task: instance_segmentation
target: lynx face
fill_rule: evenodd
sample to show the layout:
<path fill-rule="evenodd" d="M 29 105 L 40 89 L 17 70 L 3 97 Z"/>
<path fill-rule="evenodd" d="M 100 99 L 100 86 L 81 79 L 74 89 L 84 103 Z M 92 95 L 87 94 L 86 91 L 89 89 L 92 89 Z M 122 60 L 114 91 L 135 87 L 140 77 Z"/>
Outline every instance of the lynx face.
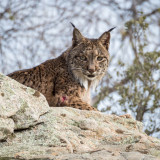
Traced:
<path fill-rule="evenodd" d="M 86 90 L 88 89 L 89 85 L 95 88 L 104 75 L 107 69 L 109 61 L 109 56 L 108 49 L 109 45 L 110 33 L 105 32 L 99 39 L 88 39 L 82 36 L 80 32 L 75 27 L 75 31 L 73 33 L 73 43 L 72 48 L 68 56 L 68 62 L 70 70 L 73 74 L 76 79 L 80 82 L 82 86 L 84 86 Z"/>

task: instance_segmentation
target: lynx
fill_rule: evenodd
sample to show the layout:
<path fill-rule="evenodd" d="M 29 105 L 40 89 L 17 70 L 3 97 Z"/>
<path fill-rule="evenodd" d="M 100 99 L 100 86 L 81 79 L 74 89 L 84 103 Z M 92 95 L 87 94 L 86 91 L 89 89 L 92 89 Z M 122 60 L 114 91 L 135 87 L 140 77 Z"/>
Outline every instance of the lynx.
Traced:
<path fill-rule="evenodd" d="M 105 32 L 97 39 L 89 39 L 83 36 L 77 28 L 72 24 L 74 28 L 72 42 L 72 46 L 64 52 L 58 58 L 49 60 L 35 67 L 28 69 L 17 71 L 9 74 L 8 76 L 23 84 L 36 90 L 42 93 L 46 98 L 50 106 L 57 106 L 55 107 L 68 106 L 83 110 L 98 110 L 90 105 L 91 100 L 90 99 L 90 92 L 91 88 L 95 88 L 99 82 L 105 74 L 109 63 L 109 51 L 108 53 L 110 38 L 110 33 L 114 28 L 110 29 L 109 31 Z"/>

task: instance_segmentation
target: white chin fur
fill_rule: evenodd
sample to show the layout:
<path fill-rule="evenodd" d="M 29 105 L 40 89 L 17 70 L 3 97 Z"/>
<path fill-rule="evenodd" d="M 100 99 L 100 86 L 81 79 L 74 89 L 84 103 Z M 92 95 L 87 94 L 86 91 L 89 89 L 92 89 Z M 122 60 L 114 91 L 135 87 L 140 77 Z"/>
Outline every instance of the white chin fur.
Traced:
<path fill-rule="evenodd" d="M 73 74 L 76 79 L 80 82 L 81 86 L 83 86 L 87 91 L 89 87 L 88 85 L 89 81 L 88 83 L 89 79 L 91 82 L 91 87 L 94 91 L 95 89 L 99 83 L 99 82 L 101 78 L 95 77 L 92 78 L 85 76 L 81 73 L 73 71 Z"/>

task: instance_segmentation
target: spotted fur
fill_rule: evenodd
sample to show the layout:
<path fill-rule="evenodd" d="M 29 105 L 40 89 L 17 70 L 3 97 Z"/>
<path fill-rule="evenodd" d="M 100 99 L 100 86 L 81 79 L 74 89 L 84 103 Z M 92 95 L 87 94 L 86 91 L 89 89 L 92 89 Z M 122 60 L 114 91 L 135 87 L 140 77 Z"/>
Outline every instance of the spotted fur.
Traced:
<path fill-rule="evenodd" d="M 106 72 L 108 66 L 109 60 L 109 55 L 108 51 L 110 38 L 110 30 L 104 33 L 97 39 L 89 39 L 84 37 L 77 28 L 74 28 L 73 33 L 73 42 L 71 47 L 61 55 L 58 58 L 49 60 L 33 68 L 14 72 L 8 75 L 10 77 L 25 85 L 41 92 L 46 98 L 50 106 L 58 106 L 56 107 L 64 106 L 68 106 L 84 110 L 97 110 L 90 105 L 90 89 L 96 87 Z"/>

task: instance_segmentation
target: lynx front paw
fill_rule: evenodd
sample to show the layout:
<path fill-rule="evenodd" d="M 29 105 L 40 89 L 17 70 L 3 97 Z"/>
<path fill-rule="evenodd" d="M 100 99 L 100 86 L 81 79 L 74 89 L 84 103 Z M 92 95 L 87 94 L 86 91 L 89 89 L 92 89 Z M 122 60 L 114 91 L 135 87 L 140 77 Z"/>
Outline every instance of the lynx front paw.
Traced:
<path fill-rule="evenodd" d="M 97 108 L 95 108 L 91 106 L 90 106 L 87 108 L 85 109 L 88 110 L 98 111 Z"/>
<path fill-rule="evenodd" d="M 98 111 L 97 109 L 91 106 L 85 102 L 84 102 L 80 99 L 76 97 L 68 96 L 64 94 L 60 95 L 57 95 L 56 98 L 58 101 L 56 106 L 62 107 L 64 106 L 76 108 L 82 110 L 88 110 L 92 111 L 90 110 Z"/>
<path fill-rule="evenodd" d="M 76 108 L 82 110 L 86 110 L 93 111 L 91 110 L 98 111 L 97 109 L 84 102 L 80 101 L 82 102 L 77 101 L 79 102 L 76 101 L 71 103 L 70 102 L 70 106 L 74 108 Z"/>

